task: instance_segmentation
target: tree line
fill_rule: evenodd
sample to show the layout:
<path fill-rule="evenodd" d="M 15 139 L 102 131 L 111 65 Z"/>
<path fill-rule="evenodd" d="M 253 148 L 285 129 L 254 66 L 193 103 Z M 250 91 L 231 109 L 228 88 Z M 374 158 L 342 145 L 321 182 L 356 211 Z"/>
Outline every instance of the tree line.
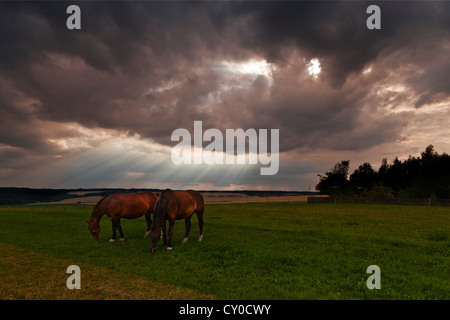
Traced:
<path fill-rule="evenodd" d="M 382 197 L 400 197 L 405 198 L 420 197 L 424 197 L 428 198 L 432 197 L 444 199 L 450 197 L 450 157 L 447 153 L 438 154 L 434 149 L 434 145 L 430 145 L 417 157 L 409 156 L 406 160 L 402 161 L 396 157 L 390 164 L 384 157 L 378 170 L 374 170 L 371 164 L 367 162 L 360 165 L 353 173 L 349 175 L 350 160 L 344 160 L 337 163 L 331 171 L 319 176 L 320 180 L 315 189 L 322 194 L 333 196 L 359 196 Z"/>

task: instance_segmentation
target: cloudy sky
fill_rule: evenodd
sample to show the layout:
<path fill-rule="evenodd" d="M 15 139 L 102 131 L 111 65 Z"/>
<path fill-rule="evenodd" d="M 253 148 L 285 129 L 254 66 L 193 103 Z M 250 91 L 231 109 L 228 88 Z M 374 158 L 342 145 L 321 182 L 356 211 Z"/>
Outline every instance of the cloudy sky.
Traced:
<path fill-rule="evenodd" d="M 383 158 L 417 156 L 431 143 L 439 153 L 450 151 L 450 2 L 281 1 L 155 2 L 85 1 L 77 3 L 81 10 L 81 30 L 66 29 L 68 2 L 1 2 L 0 6 L 0 186 L 64 188 L 123 187 L 222 189 L 313 190 L 318 181 L 317 175 L 331 169 L 339 160 L 351 160 L 351 171 L 364 162 L 370 162 L 377 170 Z M 187 164 L 175 165 L 171 160 L 171 150 L 178 143 L 171 141 L 172 132 L 179 127 L 193 131 L 194 121 L 202 121 L 203 129 L 216 128 L 225 134 L 226 129 L 279 129 L 279 170 L 276 175 L 260 176 L 260 164 L 228 165 Z M 366 7 L 377 3 L 381 9 L 381 30 L 368 30 Z"/>

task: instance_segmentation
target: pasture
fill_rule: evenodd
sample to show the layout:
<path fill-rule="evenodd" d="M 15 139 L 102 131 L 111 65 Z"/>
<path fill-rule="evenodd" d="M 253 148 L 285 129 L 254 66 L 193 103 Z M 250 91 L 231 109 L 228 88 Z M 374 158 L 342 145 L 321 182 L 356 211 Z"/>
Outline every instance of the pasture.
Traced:
<path fill-rule="evenodd" d="M 92 241 L 85 220 L 89 219 L 93 207 L 80 205 L 32 205 L 0 207 L 0 299 L 272 299 L 276 300 L 293 299 L 450 299 L 450 207 L 430 207 L 366 204 L 307 204 L 302 202 L 206 204 L 204 218 L 204 240 L 199 244 L 197 217 L 193 216 L 189 242 L 181 244 L 185 230 L 184 220 L 175 222 L 172 252 L 166 251 L 161 242 L 155 254 L 149 252 L 150 240 L 142 237 L 147 229 L 144 217 L 134 220 L 121 220 L 126 242 L 107 243 L 111 236 L 111 220 L 104 216 L 100 223 L 102 228 L 98 242 Z M 81 290 L 68 290 L 66 269 L 71 263 L 81 267 Z M 366 268 L 375 264 L 381 268 L 381 289 L 368 290 Z"/>

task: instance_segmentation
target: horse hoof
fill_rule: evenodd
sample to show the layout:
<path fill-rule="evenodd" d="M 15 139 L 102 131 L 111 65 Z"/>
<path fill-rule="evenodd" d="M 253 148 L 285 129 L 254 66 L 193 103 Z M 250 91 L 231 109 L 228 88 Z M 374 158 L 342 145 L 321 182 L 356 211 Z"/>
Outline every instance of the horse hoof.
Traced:
<path fill-rule="evenodd" d="M 185 237 L 182 242 L 184 244 L 188 242 L 188 237 Z"/>
<path fill-rule="evenodd" d="M 115 241 L 115 239 L 111 239 L 110 238 L 109 243 L 114 243 Z"/>
<path fill-rule="evenodd" d="M 200 235 L 198 241 L 198 242 L 202 242 L 203 238 L 203 235 Z"/>
<path fill-rule="evenodd" d="M 151 231 L 147 231 L 144 236 L 144 238 L 149 237 L 151 233 Z"/>
<path fill-rule="evenodd" d="M 124 242 L 124 238 L 120 238 L 119 241 L 120 242 Z"/>
<path fill-rule="evenodd" d="M 172 247 L 167 247 L 167 251 L 172 251 Z"/>

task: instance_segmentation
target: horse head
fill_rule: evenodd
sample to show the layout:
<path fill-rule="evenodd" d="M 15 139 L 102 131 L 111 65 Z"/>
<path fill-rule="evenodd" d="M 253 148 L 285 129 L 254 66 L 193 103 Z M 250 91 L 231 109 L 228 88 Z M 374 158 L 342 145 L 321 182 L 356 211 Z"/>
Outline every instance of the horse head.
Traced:
<path fill-rule="evenodd" d="M 91 233 L 92 239 L 97 240 L 98 240 L 99 235 L 100 231 L 100 227 L 97 221 L 87 220 L 86 221 L 88 224 L 88 229 L 89 229 Z"/>
<path fill-rule="evenodd" d="M 151 243 L 150 250 L 151 252 L 155 252 L 156 250 L 156 248 L 161 237 L 161 228 L 154 228 L 151 232 L 150 237 L 151 235 Z"/>

